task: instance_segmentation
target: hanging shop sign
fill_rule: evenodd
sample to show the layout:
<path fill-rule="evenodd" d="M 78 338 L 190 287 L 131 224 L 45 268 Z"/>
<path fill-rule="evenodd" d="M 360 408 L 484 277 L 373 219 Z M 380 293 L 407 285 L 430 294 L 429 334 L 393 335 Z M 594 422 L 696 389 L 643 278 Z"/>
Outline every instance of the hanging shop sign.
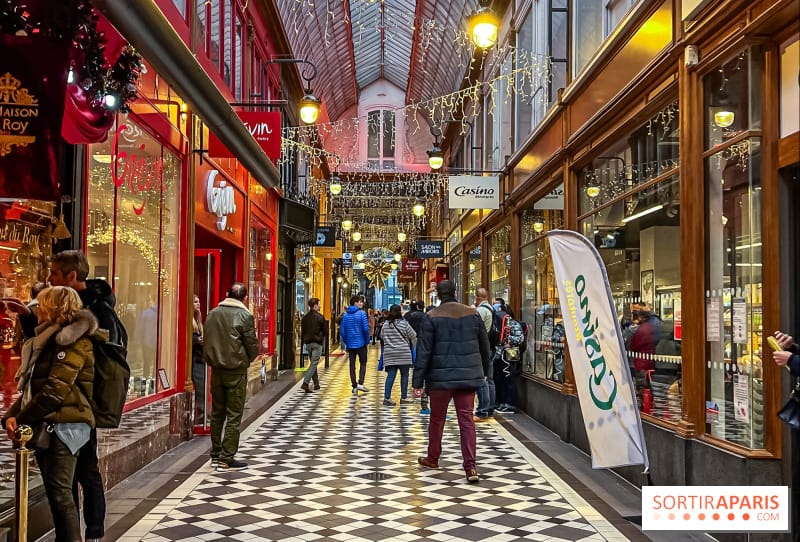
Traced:
<path fill-rule="evenodd" d="M 58 200 L 60 188 L 59 173 L 62 144 L 59 133 L 64 104 L 65 88 L 63 71 L 67 63 L 65 44 L 38 37 L 1 35 L 0 48 L 3 52 L 0 56 L 0 197 L 8 198 Z"/>
<path fill-rule="evenodd" d="M 411 272 L 415 273 L 423 270 L 424 263 L 422 258 L 411 258 L 402 260 L 401 265 L 401 272 Z"/>
<path fill-rule="evenodd" d="M 587 238 L 576 232 L 564 230 L 553 230 L 548 235 L 561 306 L 564 314 L 564 325 L 582 413 L 590 445 L 593 468 L 604 468 L 640 464 L 649 466 L 649 462 L 631 374 L 626 362 L 625 348 L 604 264 L 596 248 Z"/>
<path fill-rule="evenodd" d="M 281 147 L 281 112 L 236 112 L 245 126 L 268 157 L 276 163 L 280 157 Z M 235 158 L 234 154 L 211 132 L 209 138 L 209 156 L 221 158 Z"/>
<path fill-rule="evenodd" d="M 315 246 L 313 250 L 313 256 L 319 258 L 341 258 L 343 253 L 342 244 L 342 240 L 336 240 L 334 247 L 320 246 Z"/>
<path fill-rule="evenodd" d="M 445 253 L 444 250 L 444 241 L 440 241 L 418 240 L 416 243 L 416 250 L 418 258 L 443 258 Z"/>
<path fill-rule="evenodd" d="M 499 209 L 499 176 L 488 176 L 460 175 L 458 176 L 450 176 L 448 180 L 449 194 L 449 209 Z"/>
<path fill-rule="evenodd" d="M 412 283 L 418 280 L 418 276 L 416 272 L 398 272 L 397 275 L 397 283 Z"/>
<path fill-rule="evenodd" d="M 316 226 L 316 234 L 314 246 L 317 247 L 336 247 L 336 228 L 329 226 Z"/>
<path fill-rule="evenodd" d="M 539 200 L 534 205 L 534 209 L 541 210 L 564 210 L 564 188 L 563 183 Z"/>
<path fill-rule="evenodd" d="M 223 178 L 217 179 L 219 172 L 218 170 L 211 170 L 207 173 L 206 184 L 206 209 L 217 216 L 216 224 L 217 230 L 222 231 L 226 230 L 228 216 L 236 213 L 235 192 L 232 186 Z"/>

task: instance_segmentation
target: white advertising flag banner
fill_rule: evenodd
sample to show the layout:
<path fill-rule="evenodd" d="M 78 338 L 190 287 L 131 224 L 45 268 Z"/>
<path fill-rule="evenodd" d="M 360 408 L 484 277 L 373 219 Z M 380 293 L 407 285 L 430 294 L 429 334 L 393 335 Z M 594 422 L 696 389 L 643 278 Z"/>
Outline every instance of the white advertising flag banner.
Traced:
<path fill-rule="evenodd" d="M 649 465 L 633 382 L 626 358 L 624 344 L 604 265 L 598 251 L 587 238 L 577 232 L 564 230 L 553 230 L 548 235 L 567 339 L 578 395 L 591 450 L 593 468 L 606 468 L 638 464 Z"/>
<path fill-rule="evenodd" d="M 499 176 L 458 175 L 449 177 L 448 181 L 449 191 L 449 209 L 499 209 Z"/>

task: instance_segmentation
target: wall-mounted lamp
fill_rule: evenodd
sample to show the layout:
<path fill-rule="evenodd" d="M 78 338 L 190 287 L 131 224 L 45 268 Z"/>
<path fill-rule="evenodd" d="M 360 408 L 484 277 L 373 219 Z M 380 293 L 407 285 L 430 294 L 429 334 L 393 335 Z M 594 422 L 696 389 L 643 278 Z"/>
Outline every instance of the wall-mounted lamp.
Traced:
<path fill-rule="evenodd" d="M 601 191 L 599 186 L 593 185 L 591 185 L 587 187 L 586 191 L 587 195 L 591 198 L 595 198 L 599 195 Z"/>
<path fill-rule="evenodd" d="M 499 17 L 489 8 L 489 1 L 485 0 L 481 0 L 479 9 L 471 14 L 467 19 L 468 33 L 473 43 L 476 47 L 484 49 L 493 46 L 497 40 L 500 21 Z"/>
<path fill-rule="evenodd" d="M 536 216 L 533 221 L 532 226 L 533 230 L 537 233 L 541 233 L 544 229 L 544 222 L 541 216 Z"/>
<path fill-rule="evenodd" d="M 427 151 L 429 164 L 430 168 L 435 171 L 441 169 L 444 164 L 444 153 L 441 147 L 441 138 L 442 134 L 441 129 L 434 125 L 431 124 L 430 131 L 434 138 L 433 148 Z"/>
<path fill-rule="evenodd" d="M 303 122 L 309 124 L 316 122 L 320 109 L 321 102 L 312 92 L 310 83 L 317 76 L 317 70 L 315 65 L 307 59 L 287 59 L 280 58 L 268 60 L 268 63 L 293 63 L 306 65 L 300 71 L 300 76 L 305 82 L 305 94 L 298 104 L 300 117 Z"/>

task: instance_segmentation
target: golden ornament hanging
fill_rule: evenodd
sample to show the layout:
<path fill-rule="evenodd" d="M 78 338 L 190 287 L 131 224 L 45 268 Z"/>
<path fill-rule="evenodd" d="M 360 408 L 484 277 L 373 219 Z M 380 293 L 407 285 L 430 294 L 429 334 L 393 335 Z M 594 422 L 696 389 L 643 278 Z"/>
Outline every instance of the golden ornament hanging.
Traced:
<path fill-rule="evenodd" d="M 55 226 L 52 235 L 55 239 L 60 240 L 66 239 L 72 237 L 72 236 L 65 223 L 63 214 L 64 213 L 60 214 L 58 219 L 55 223 Z"/>
<path fill-rule="evenodd" d="M 365 264 L 364 274 L 370 281 L 370 285 L 380 289 L 385 289 L 386 285 L 385 281 L 388 279 L 392 271 L 390 263 L 377 260 L 371 260 Z"/>

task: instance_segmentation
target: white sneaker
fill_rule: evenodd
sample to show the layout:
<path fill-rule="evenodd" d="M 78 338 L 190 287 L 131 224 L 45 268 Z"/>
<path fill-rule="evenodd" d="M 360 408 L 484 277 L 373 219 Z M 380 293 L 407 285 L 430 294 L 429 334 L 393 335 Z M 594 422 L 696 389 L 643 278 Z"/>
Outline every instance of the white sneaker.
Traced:
<path fill-rule="evenodd" d="M 359 391 L 366 392 L 370 391 L 362 384 L 358 384 L 357 388 L 355 388 Z"/>

